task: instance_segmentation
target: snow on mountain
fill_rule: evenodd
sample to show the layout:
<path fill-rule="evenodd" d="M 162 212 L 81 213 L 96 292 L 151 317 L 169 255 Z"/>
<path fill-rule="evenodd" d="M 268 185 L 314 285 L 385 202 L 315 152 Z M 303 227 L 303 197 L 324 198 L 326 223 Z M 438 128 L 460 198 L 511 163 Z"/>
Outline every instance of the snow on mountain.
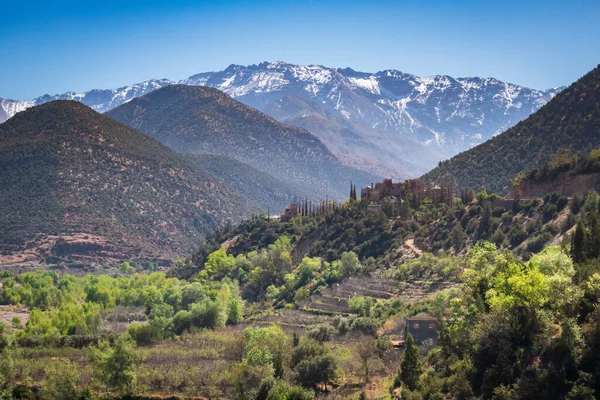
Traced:
<path fill-rule="evenodd" d="M 80 93 L 70 92 L 58 95 L 44 95 L 30 101 L 2 100 L 0 114 L 0 123 L 17 113 L 33 106 L 56 100 L 73 100 L 81 102 L 99 112 L 103 113 L 135 98 L 141 96 L 159 88 L 170 85 L 175 82 L 165 79 L 151 80 L 129 86 L 125 86 L 117 89 L 94 89 L 87 92 Z"/>
<path fill-rule="evenodd" d="M 196 75 L 180 82 L 191 85 L 206 85 L 215 87 L 259 109 L 265 108 L 273 99 L 278 100 L 285 96 L 294 95 L 323 104 L 328 108 L 355 122 L 387 131 L 394 134 L 412 137 L 420 143 L 450 146 L 453 151 L 471 146 L 462 139 L 481 136 L 485 140 L 500 130 L 506 129 L 535 111 L 553 97 L 559 89 L 540 91 L 488 78 L 454 78 L 447 76 L 420 77 L 391 70 L 374 73 L 364 73 L 348 69 L 335 69 L 318 66 L 301 66 L 278 62 L 244 67 L 233 65 L 223 71 Z"/>
<path fill-rule="evenodd" d="M 9 100 L 0 98 L 0 122 L 2 122 L 13 116 L 13 115 L 17 113 L 35 105 L 35 101 L 23 101 Z"/>
<path fill-rule="evenodd" d="M 346 159 L 360 159 L 365 169 L 384 166 L 412 174 L 424 172 L 440 160 L 454 155 L 486 140 L 513 126 L 537 110 L 563 88 L 540 91 L 490 78 L 455 78 L 448 76 L 420 77 L 394 70 L 367 73 L 355 71 L 350 68 L 337 69 L 314 65 L 303 66 L 279 62 L 265 62 L 258 65 L 231 65 L 223 71 L 200 73 L 177 83 L 214 87 L 247 104 L 262 111 L 283 122 L 303 127 L 314 133 L 335 153 Z M 150 81 L 123 88 L 41 97 L 27 102 L 12 102 L 7 106 L 2 102 L 1 121 L 30 106 L 57 99 L 77 100 L 103 113 L 131 99 L 175 82 L 164 79 Z"/>

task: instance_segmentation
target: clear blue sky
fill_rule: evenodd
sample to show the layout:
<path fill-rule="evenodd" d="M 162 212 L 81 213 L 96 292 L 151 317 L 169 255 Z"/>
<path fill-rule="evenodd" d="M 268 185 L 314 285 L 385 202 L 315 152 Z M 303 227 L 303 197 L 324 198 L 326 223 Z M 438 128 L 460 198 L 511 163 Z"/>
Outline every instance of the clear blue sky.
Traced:
<path fill-rule="evenodd" d="M 385 69 L 395 69 L 419 75 L 446 74 L 454 76 L 488 76 L 540 89 L 569 84 L 600 63 L 600 0 L 530 1 L 526 0 L 418 1 L 324 1 L 186 1 L 118 0 L 40 1 L 12 0 L 0 4 L 0 98 L 29 99 L 43 94 L 117 87 L 153 78 L 181 79 L 200 72 L 224 69 L 231 63 L 246 64 L 280 60 L 294 63 L 346 67 L 372 72 Z"/>

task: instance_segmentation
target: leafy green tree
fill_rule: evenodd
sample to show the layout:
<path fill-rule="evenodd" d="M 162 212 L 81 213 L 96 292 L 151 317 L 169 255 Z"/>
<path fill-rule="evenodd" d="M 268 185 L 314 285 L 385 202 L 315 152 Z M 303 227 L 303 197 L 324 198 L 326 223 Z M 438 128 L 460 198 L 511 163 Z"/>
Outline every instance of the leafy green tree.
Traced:
<path fill-rule="evenodd" d="M 227 315 L 226 325 L 236 324 L 242 321 L 243 317 L 243 311 L 242 300 L 235 298 L 229 300 Z"/>
<path fill-rule="evenodd" d="M 181 306 L 186 309 L 192 304 L 200 302 L 206 298 L 204 287 L 199 282 L 195 282 L 185 286 L 182 291 L 181 298 Z"/>
<path fill-rule="evenodd" d="M 170 286 L 165 289 L 163 296 L 163 302 L 171 306 L 175 312 L 180 310 L 182 306 L 182 286 Z"/>
<path fill-rule="evenodd" d="M 200 274 L 200 278 L 211 278 L 216 280 L 221 279 L 229 275 L 234 270 L 235 264 L 235 258 L 231 255 L 227 255 L 227 251 L 223 246 L 209 255 L 204 265 L 204 270 Z"/>
<path fill-rule="evenodd" d="M 302 386 L 310 388 L 316 388 L 320 384 L 326 385 L 335 378 L 337 365 L 335 361 L 326 348 L 321 344 L 313 340 L 306 340 L 296 347 L 295 347 L 291 358 L 290 365 L 293 369 L 296 375 L 296 379 Z"/>
<path fill-rule="evenodd" d="M 205 328 L 215 329 L 225 327 L 226 315 L 221 311 L 223 311 L 219 302 L 207 299 L 202 302 L 193 304 L 190 308 L 191 316 L 191 320 L 194 327 Z"/>
<path fill-rule="evenodd" d="M 353 252 L 344 252 L 341 256 L 341 273 L 343 277 L 352 276 L 358 273 L 362 270 L 362 266 L 357 255 Z"/>
<path fill-rule="evenodd" d="M 127 332 L 136 343 L 137 345 L 142 346 L 149 346 L 159 342 L 163 337 L 163 333 L 160 328 L 153 325 L 147 324 L 136 323 L 129 326 Z"/>
<path fill-rule="evenodd" d="M 289 343 L 285 333 L 278 325 L 273 325 L 263 328 L 258 327 L 254 328 L 247 328 L 244 332 L 246 360 L 250 365 L 265 365 L 271 367 L 275 377 L 280 378 L 284 377 L 285 368 L 289 351 Z"/>
<path fill-rule="evenodd" d="M 94 364 L 94 374 L 96 378 L 108 391 L 115 392 L 121 395 L 130 395 L 135 393 L 137 381 L 135 371 L 135 366 L 138 360 L 130 339 L 127 335 L 121 335 L 115 342 L 113 347 L 106 341 L 100 343 L 97 347 L 92 350 L 91 358 Z"/>
<path fill-rule="evenodd" d="M 124 274 L 128 275 L 132 274 L 135 270 L 135 269 L 129 262 L 125 261 L 119 265 L 119 271 Z"/>
<path fill-rule="evenodd" d="M 192 327 L 192 312 L 185 310 L 181 310 L 174 316 L 173 321 L 173 329 L 176 334 L 180 334 Z"/>
<path fill-rule="evenodd" d="M 589 223 L 589 217 L 593 215 L 597 214 L 600 208 L 600 195 L 594 190 L 589 190 L 586 195 L 584 202 L 580 212 L 584 223 L 587 224 Z"/>
<path fill-rule="evenodd" d="M 414 390 L 417 388 L 422 371 L 422 367 L 419 358 L 419 350 L 412 335 L 408 334 L 405 344 L 405 350 L 402 356 L 400 376 L 401 380 L 410 390 Z"/>
<path fill-rule="evenodd" d="M 359 296 L 351 297 L 348 302 L 348 306 L 352 312 L 359 314 L 362 317 L 371 317 L 372 310 L 374 303 L 373 298 L 366 296 L 367 297 Z"/>
<path fill-rule="evenodd" d="M 308 337 L 317 340 L 321 342 L 330 340 L 334 334 L 334 329 L 332 325 L 326 324 L 320 324 L 315 326 L 308 331 Z"/>
<path fill-rule="evenodd" d="M 226 379 L 228 383 L 232 383 L 233 391 L 231 398 L 238 400 L 253 400 L 257 399 L 259 395 L 263 397 L 265 388 L 262 383 L 273 378 L 273 371 L 270 365 L 252 364 L 245 360 L 234 365 L 231 369 Z"/>
<path fill-rule="evenodd" d="M 310 257 L 304 257 L 300 263 L 297 268 L 297 277 L 298 275 L 297 286 L 300 287 L 305 285 L 311 281 L 315 273 L 320 270 L 322 261 L 320 258 L 316 257 L 312 258 Z"/>
<path fill-rule="evenodd" d="M 333 357 L 327 354 L 328 355 L 319 356 L 302 360 L 295 368 L 296 376 L 297 381 L 304 387 L 315 388 L 320 384 L 327 386 L 336 376 L 336 363 Z"/>

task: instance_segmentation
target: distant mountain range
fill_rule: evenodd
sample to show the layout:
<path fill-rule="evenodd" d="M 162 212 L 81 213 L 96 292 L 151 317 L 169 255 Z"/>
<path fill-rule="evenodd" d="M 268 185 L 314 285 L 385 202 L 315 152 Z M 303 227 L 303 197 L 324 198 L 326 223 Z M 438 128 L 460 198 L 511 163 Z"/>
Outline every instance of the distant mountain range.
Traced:
<path fill-rule="evenodd" d="M 308 129 L 345 163 L 380 175 L 387 175 L 400 178 L 425 172 L 437 162 L 485 141 L 511 127 L 537 110 L 563 88 L 540 91 L 504 82 L 491 78 L 454 78 L 447 76 L 434 76 L 423 78 L 393 70 L 370 73 L 357 72 L 349 68 L 336 69 L 319 66 L 301 66 L 280 62 L 248 66 L 232 65 L 222 71 L 197 74 L 177 83 L 215 87 L 248 105 L 264 112 L 282 122 Z M 31 106 L 58 99 L 78 100 L 100 112 L 105 112 L 132 99 L 176 82 L 162 79 L 111 90 L 94 90 L 83 93 L 68 93 L 52 96 L 46 95 L 30 101 L 1 100 L 0 105 L 0 122 L 18 112 Z"/>
<path fill-rule="evenodd" d="M 70 101 L 55 101 L 23 111 L 0 126 L 0 245 L 0 265 L 29 265 L 89 262 L 105 262 L 142 257 L 149 261 L 168 260 L 192 250 L 206 233 L 260 212 L 260 208 L 240 194 L 234 187 L 204 170 L 199 162 L 191 160 L 132 128 L 96 112 L 81 103 Z"/>
<path fill-rule="evenodd" d="M 206 87 L 179 85 L 171 85 L 137 98 L 110 111 L 105 114 L 154 138 L 178 152 L 198 154 L 211 154 L 237 160 L 273 177 L 295 191 L 314 200 L 324 200 L 328 194 L 330 199 L 347 200 L 349 193 L 349 185 L 351 181 L 360 186 L 365 186 L 374 180 L 377 176 L 349 167 L 341 163 L 319 139 L 304 129 L 283 124 L 261 112 L 237 101 L 217 89 Z"/>
<path fill-rule="evenodd" d="M 538 111 L 514 127 L 484 143 L 443 162 L 423 177 L 427 180 L 434 181 L 448 180 L 453 181 L 457 190 L 468 187 L 476 189 L 483 187 L 490 192 L 509 194 L 509 180 L 521 172 L 540 167 L 561 149 L 575 153 L 581 153 L 600 147 L 600 65 L 560 93 Z"/>

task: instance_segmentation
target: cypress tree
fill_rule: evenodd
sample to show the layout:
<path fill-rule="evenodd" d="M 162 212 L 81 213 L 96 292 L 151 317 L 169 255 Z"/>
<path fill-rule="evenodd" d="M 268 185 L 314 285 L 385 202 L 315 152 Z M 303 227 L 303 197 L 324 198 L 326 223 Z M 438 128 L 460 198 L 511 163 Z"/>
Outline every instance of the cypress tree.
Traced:
<path fill-rule="evenodd" d="M 403 383 L 411 390 L 415 390 L 418 384 L 419 378 L 422 373 L 422 368 L 419 359 L 419 350 L 412 335 L 408 334 L 405 345 L 405 350 L 401 362 L 401 368 L 400 377 Z"/>
<path fill-rule="evenodd" d="M 586 249 L 586 254 L 588 258 L 598 258 L 600 255 L 600 225 L 597 213 L 593 210 L 588 218 L 589 222 L 589 232 L 587 244 Z"/>
<path fill-rule="evenodd" d="M 490 222 L 492 215 L 492 211 L 490 203 L 487 199 L 484 201 L 482 213 L 477 231 L 478 238 L 483 239 L 488 237 L 490 228 Z"/>
<path fill-rule="evenodd" d="M 571 256 L 574 263 L 581 263 L 585 261 L 585 247 L 587 240 L 587 234 L 586 229 L 580 220 L 577 224 L 575 232 L 572 238 L 571 249 Z"/>

